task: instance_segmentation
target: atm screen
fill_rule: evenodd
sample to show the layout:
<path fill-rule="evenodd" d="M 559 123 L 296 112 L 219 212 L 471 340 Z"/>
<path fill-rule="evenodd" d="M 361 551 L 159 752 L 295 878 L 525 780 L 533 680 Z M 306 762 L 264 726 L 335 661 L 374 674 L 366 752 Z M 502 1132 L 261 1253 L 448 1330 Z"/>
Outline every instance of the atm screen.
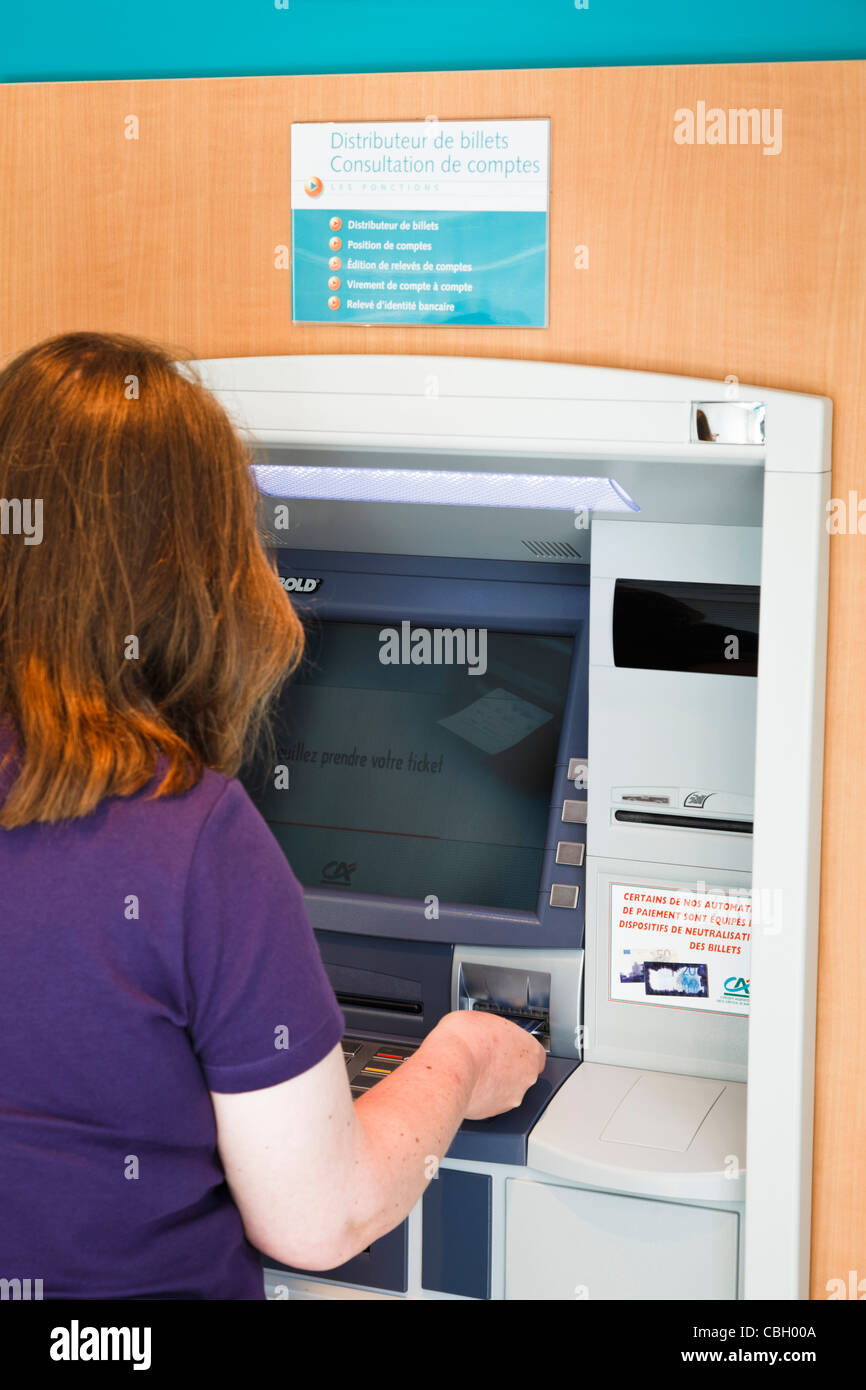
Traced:
<path fill-rule="evenodd" d="M 276 757 L 246 772 L 244 781 L 304 886 L 417 899 L 535 911 L 552 797 L 552 787 L 571 667 L 573 638 L 460 629 L 412 628 L 405 622 L 383 629 L 379 624 L 323 622 L 309 632 L 304 664 L 283 693 L 275 727 Z"/>

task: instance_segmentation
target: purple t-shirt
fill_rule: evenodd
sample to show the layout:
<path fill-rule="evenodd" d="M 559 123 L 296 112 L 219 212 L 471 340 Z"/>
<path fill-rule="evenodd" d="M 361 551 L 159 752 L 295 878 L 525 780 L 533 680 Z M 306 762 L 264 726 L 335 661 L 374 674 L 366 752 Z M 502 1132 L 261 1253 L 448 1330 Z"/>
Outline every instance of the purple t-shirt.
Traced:
<path fill-rule="evenodd" d="M 304 910 L 302 891 L 265 823 L 238 782 L 208 771 L 194 789 L 179 798 L 148 799 L 150 788 L 130 798 L 107 800 L 85 820 L 0 831 L 0 1277 L 42 1279 L 44 1298 L 146 1298 L 263 1299 L 261 1261 L 246 1239 L 219 1162 L 210 1092 L 242 1092 L 272 1086 L 300 1074 L 321 1060 L 338 1042 L 345 1025 Z M 11 778 L 0 776 L 0 801 Z M 9 747 L 0 733 L 0 756 Z"/>

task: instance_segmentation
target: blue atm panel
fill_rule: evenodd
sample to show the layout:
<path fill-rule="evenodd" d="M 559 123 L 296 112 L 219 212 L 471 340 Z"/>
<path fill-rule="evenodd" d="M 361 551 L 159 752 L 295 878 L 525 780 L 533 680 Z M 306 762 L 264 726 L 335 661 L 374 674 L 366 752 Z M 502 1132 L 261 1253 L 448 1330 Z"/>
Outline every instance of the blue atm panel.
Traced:
<path fill-rule="evenodd" d="M 275 758 L 245 770 L 244 781 L 301 880 L 313 928 L 374 938 L 576 949 L 583 942 L 585 822 L 563 822 L 563 802 L 584 803 L 587 795 L 568 779 L 569 762 L 587 756 L 588 587 L 581 567 L 471 561 L 352 555 L 317 556 L 281 551 L 278 566 L 307 628 L 307 656 L 283 695 L 277 723 Z"/>
<path fill-rule="evenodd" d="M 490 1248 L 492 1217 L 492 1182 L 490 1176 L 443 1167 L 425 1191 L 423 1199 L 422 1286 L 430 1290 L 479 1299 L 490 1298 Z"/>
<path fill-rule="evenodd" d="M 455 1002 L 455 981 L 460 980 L 460 1007 L 490 1008 L 534 1027 L 549 1047 L 551 972 L 580 957 L 584 932 L 585 787 L 575 786 L 574 765 L 587 757 L 588 585 L 584 566 L 280 551 L 278 570 L 306 627 L 306 658 L 283 692 L 277 715 L 274 749 L 244 770 L 243 780 L 300 880 L 327 971 L 347 1021 L 342 1047 L 355 1100 L 398 1068 Z M 478 1298 L 490 1297 L 490 1179 L 485 1175 L 443 1168 L 423 1199 L 423 1283 L 429 1290 Z M 578 1065 L 575 1054 L 552 1056 L 519 1107 L 489 1120 L 464 1122 L 447 1156 L 480 1164 L 525 1165 L 529 1134 L 557 1090 Z M 406 1291 L 406 1234 L 403 1226 L 345 1266 L 316 1277 L 397 1292 Z M 531 978 L 548 982 L 545 998 L 520 994 L 524 950 Z M 579 971 L 575 967 L 560 1007 L 577 1021 Z M 479 953 L 468 964 L 456 961 L 456 948 Z M 502 998 L 495 996 L 494 978 L 505 980 Z"/>

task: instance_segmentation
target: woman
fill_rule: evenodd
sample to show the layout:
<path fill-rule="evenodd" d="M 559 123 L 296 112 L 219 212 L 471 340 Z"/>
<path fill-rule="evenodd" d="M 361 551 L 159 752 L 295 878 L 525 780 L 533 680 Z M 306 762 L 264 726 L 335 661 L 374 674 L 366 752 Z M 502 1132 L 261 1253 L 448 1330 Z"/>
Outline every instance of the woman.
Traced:
<path fill-rule="evenodd" d="M 472 1012 L 446 1015 L 411 1059 L 353 1106 L 340 1046 L 343 1020 L 304 912 L 302 889 L 234 774 L 255 743 L 275 693 L 301 657 L 304 634 L 259 539 L 249 454 L 214 399 L 161 349 L 125 336 L 76 333 L 45 342 L 17 357 L 0 375 L 0 1275 L 42 1280 L 45 1298 L 264 1298 L 258 1251 L 310 1271 L 336 1267 L 405 1219 L 464 1117 L 483 1118 L 517 1105 L 544 1065 L 543 1049 L 525 1032 L 497 1018 Z"/>

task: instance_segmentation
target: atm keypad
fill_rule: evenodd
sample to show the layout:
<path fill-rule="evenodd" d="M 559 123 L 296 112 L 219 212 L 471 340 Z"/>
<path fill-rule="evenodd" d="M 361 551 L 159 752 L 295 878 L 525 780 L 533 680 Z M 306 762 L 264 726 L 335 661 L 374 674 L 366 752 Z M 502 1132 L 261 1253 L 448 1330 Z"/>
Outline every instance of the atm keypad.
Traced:
<path fill-rule="evenodd" d="M 342 1048 L 351 1086 L 353 1099 L 357 1098 L 394 1071 L 416 1050 L 416 1046 L 409 1044 L 395 1044 L 373 1040 L 345 1037 L 342 1041 Z"/>
<path fill-rule="evenodd" d="M 578 904 L 580 890 L 579 886 L 560 883 L 553 883 L 550 889 L 549 900 L 550 906 L 555 908 L 576 909 Z"/>
<path fill-rule="evenodd" d="M 555 862 L 559 865 L 568 865 L 578 867 L 583 866 L 585 857 L 585 844 L 581 842 L 558 841 L 556 849 Z"/>

